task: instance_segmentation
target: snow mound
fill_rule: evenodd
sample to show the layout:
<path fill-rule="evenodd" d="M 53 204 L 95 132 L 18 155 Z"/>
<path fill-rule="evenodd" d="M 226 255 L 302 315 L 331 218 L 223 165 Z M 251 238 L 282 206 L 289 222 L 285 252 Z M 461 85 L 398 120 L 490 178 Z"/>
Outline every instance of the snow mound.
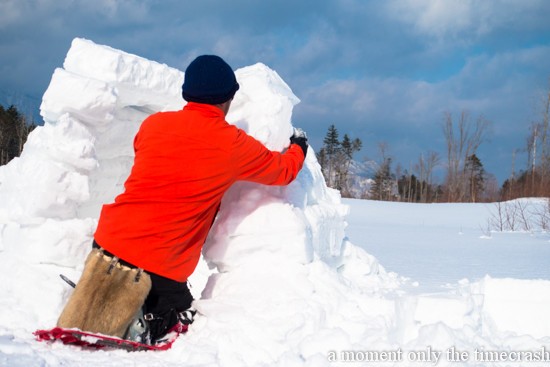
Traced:
<path fill-rule="evenodd" d="M 184 104 L 180 92 L 183 76 L 181 71 L 83 39 L 74 39 L 62 68 L 55 70 L 42 102 L 41 111 L 45 124 L 32 132 L 21 156 L 0 169 L 0 225 L 1 261 L 9 269 L 32 269 L 17 285 L 7 286 L 4 293 L 17 294 L 16 287 L 32 290 L 1 302 L 5 309 L 17 305 L 32 317 L 0 315 L 0 326 L 22 328 L 25 335 L 36 327 L 52 327 L 70 291 L 55 276 L 62 271 L 76 280 L 82 269 L 82 262 L 89 249 L 101 205 L 112 201 L 122 190 L 133 161 L 133 138 L 143 120 L 150 113 L 181 108 Z M 248 183 L 238 183 L 227 193 L 205 248 L 204 259 L 192 280 L 194 294 L 203 296 L 196 303 L 201 315 L 185 341 L 203 351 L 215 347 L 222 349 L 224 364 L 241 361 L 245 353 L 251 365 L 283 358 L 293 360 L 316 353 L 317 336 L 333 332 L 345 335 L 343 324 L 352 323 L 345 315 L 338 315 L 342 307 L 352 310 L 354 320 L 361 314 L 354 306 L 355 299 L 366 285 L 379 289 L 395 289 L 399 282 L 394 274 L 387 274 L 374 258 L 345 240 L 345 217 L 349 208 L 341 203 L 339 193 L 326 186 L 314 153 L 310 150 L 302 172 L 289 187 L 270 187 Z M 283 150 L 288 146 L 293 127 L 291 122 L 292 108 L 299 100 L 276 72 L 259 63 L 235 72 L 241 87 L 235 98 L 228 119 L 273 150 Z M 46 300 L 45 306 L 36 304 L 38 299 Z M 292 343 L 280 343 L 291 336 Z M 194 353 L 182 344 L 185 353 Z"/>

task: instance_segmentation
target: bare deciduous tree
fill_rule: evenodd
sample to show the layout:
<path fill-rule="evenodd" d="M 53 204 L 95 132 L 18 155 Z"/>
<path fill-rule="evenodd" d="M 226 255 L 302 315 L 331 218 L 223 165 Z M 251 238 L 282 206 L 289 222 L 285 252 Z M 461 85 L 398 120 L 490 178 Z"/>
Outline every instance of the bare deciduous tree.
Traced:
<path fill-rule="evenodd" d="M 440 162 L 440 158 L 438 153 L 433 151 L 428 151 L 427 155 L 421 154 L 415 167 L 415 171 L 418 176 L 418 180 L 420 184 L 419 193 L 420 191 L 420 202 L 425 203 L 429 200 L 428 196 L 428 192 L 429 188 L 433 186 L 433 173 L 434 169 L 438 166 Z"/>
<path fill-rule="evenodd" d="M 481 116 L 473 124 L 467 111 L 462 111 L 456 123 L 450 112 L 446 112 L 444 118 L 443 131 L 447 147 L 447 165 L 446 188 L 446 199 L 451 202 L 464 201 L 468 191 L 468 179 L 465 170 L 465 165 L 466 159 L 476 153 L 477 150 L 485 138 L 490 122 Z"/>
<path fill-rule="evenodd" d="M 392 158 L 388 157 L 387 150 L 388 152 L 388 145 L 385 141 L 378 144 L 379 153 L 381 158 L 379 166 L 375 174 L 374 181 L 370 189 L 369 196 L 370 198 L 375 200 L 392 201 L 396 198 L 397 186 L 394 178 L 391 172 L 391 166 Z"/>
<path fill-rule="evenodd" d="M 540 190 L 543 195 L 550 195 L 550 189 L 547 187 L 550 186 L 550 129 L 549 125 L 550 111 L 550 88 L 549 88 L 543 108 L 542 119 L 540 126 L 541 161 L 540 172 L 541 177 L 540 184 Z"/>

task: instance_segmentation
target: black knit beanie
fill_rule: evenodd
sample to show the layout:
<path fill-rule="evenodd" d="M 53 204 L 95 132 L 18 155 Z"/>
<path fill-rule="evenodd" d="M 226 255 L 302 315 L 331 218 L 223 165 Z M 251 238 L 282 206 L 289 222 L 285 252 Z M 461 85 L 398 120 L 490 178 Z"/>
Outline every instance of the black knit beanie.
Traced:
<path fill-rule="evenodd" d="M 182 88 L 182 96 L 187 101 L 208 104 L 220 104 L 226 102 L 234 96 L 239 87 L 234 73 L 230 66 L 219 56 L 211 55 L 203 55 L 198 57 L 190 63 L 185 72 L 184 77 L 184 82 Z"/>

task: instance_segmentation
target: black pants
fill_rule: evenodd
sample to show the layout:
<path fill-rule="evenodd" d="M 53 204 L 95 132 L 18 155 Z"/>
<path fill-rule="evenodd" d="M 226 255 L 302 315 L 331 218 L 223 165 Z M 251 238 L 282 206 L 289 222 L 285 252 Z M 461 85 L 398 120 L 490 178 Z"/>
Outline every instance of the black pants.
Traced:
<path fill-rule="evenodd" d="M 179 282 L 150 272 L 146 272 L 151 276 L 152 287 L 144 303 L 144 312 L 156 315 L 162 315 L 173 309 L 178 312 L 184 311 L 191 307 L 193 299 L 186 282 Z M 120 258 L 119 262 L 123 265 L 133 268 L 138 268 Z M 93 248 L 102 248 L 94 239 Z M 109 251 L 104 250 L 106 256 L 113 256 Z"/>
<path fill-rule="evenodd" d="M 145 312 L 161 315 L 173 309 L 178 312 L 184 311 L 191 307 L 193 299 L 186 282 L 178 282 L 158 275 L 153 273 L 147 273 L 150 275 L 152 283 L 151 291 L 145 301 Z"/>

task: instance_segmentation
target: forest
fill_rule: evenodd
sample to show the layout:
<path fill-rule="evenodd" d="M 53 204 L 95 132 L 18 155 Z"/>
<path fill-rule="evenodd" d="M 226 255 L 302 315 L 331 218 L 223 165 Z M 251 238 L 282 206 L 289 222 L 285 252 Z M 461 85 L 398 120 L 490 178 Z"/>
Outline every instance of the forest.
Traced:
<path fill-rule="evenodd" d="M 379 158 L 375 163 L 375 171 L 367 186 L 363 185 L 358 189 L 357 180 L 353 171 L 355 153 L 361 150 L 362 142 L 359 138 L 351 139 L 346 133 L 340 141 L 338 129 L 334 124 L 329 127 L 317 157 L 328 186 L 339 190 L 343 197 L 422 203 L 445 202 L 497 202 L 510 200 L 522 197 L 550 197 L 550 130 L 549 126 L 550 104 L 550 90 L 545 98 L 540 118 L 527 127 L 525 147 L 516 149 L 511 165 L 512 169 L 510 177 L 499 186 L 494 175 L 486 171 L 477 153 L 479 148 L 486 139 L 490 122 L 482 116 L 474 118 L 466 110 L 454 115 L 449 111 L 444 114 L 441 126 L 446 148 L 445 152 L 428 151 L 421 153 L 414 165 L 405 170 L 400 164 L 394 164 L 386 142 L 378 142 Z M 525 167 L 516 171 L 515 154 L 519 152 L 525 152 L 528 158 Z M 435 177 L 434 173 L 436 169 L 444 172 L 444 177 Z"/>
<path fill-rule="evenodd" d="M 14 105 L 9 106 L 7 109 L 0 105 L 0 165 L 5 165 L 14 158 L 20 156 L 21 152 L 29 134 L 36 126 L 33 122 L 28 123 L 26 117 L 18 111 Z"/>

